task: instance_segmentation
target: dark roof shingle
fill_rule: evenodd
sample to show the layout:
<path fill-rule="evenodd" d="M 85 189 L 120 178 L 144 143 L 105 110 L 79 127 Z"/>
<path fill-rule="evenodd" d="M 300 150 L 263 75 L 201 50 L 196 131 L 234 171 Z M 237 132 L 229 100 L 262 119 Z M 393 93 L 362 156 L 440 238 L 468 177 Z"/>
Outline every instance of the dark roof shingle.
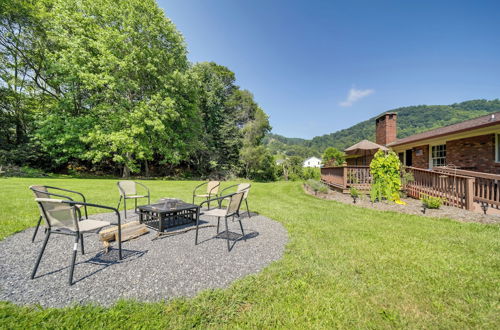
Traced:
<path fill-rule="evenodd" d="M 491 126 L 496 124 L 500 124 L 500 112 L 490 114 L 472 119 L 459 123 L 435 129 L 413 135 L 400 139 L 399 139 L 387 145 L 391 147 L 436 137 L 443 136 L 473 129 L 482 127 Z"/>

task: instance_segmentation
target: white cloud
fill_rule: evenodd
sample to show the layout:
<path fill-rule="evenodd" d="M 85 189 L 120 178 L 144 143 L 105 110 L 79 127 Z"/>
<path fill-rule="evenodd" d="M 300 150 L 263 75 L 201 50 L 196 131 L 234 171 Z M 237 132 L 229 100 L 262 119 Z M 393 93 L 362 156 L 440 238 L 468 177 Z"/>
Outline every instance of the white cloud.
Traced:
<path fill-rule="evenodd" d="M 349 91 L 347 98 L 345 101 L 339 103 L 340 106 L 344 107 L 348 107 L 353 105 L 353 103 L 375 92 L 373 89 L 368 89 L 360 90 L 355 88 L 351 88 Z"/>

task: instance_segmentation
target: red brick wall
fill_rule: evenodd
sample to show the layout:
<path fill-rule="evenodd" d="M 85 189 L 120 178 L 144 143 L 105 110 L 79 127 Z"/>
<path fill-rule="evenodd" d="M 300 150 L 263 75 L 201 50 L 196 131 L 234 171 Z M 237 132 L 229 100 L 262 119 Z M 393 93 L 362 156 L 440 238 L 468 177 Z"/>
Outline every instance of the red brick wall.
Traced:
<path fill-rule="evenodd" d="M 452 164 L 456 166 L 477 171 L 489 173 L 500 174 L 500 164 L 495 163 L 495 134 L 488 134 L 479 136 L 449 141 L 446 142 L 446 146 L 447 164 Z"/>
<path fill-rule="evenodd" d="M 397 114 L 393 113 L 388 113 L 390 114 L 385 114 L 376 119 L 376 143 L 384 146 L 396 140 L 396 136 L 397 130 L 396 124 Z"/>
<path fill-rule="evenodd" d="M 422 145 L 424 146 L 420 146 L 413 148 L 412 153 L 412 166 L 415 167 L 424 169 L 428 169 L 429 167 L 429 145 Z M 417 151 L 421 149 L 420 155 L 417 155 Z"/>

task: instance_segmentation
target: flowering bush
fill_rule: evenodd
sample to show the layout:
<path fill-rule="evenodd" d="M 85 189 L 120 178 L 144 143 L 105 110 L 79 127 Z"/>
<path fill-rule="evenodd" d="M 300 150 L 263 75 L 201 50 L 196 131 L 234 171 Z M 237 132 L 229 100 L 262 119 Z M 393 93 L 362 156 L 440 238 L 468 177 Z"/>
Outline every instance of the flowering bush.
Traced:
<path fill-rule="evenodd" d="M 395 153 L 391 151 L 387 153 L 379 150 L 375 155 L 370 165 L 370 171 L 372 178 L 371 192 L 370 194 L 372 202 L 381 200 L 384 198 L 388 200 L 395 201 L 399 200 L 399 191 L 401 187 L 400 169 L 401 165 L 399 158 Z"/>

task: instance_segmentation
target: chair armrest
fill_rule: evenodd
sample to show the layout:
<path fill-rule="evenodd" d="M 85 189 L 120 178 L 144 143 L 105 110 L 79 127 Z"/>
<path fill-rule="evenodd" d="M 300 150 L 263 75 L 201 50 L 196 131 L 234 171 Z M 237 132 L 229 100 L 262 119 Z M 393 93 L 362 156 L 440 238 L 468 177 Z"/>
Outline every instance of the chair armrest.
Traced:
<path fill-rule="evenodd" d="M 232 185 L 221 190 L 221 191 L 219 195 L 222 196 L 224 191 L 225 191 L 231 188 L 239 186 L 236 184 L 234 184 Z"/>
<path fill-rule="evenodd" d="M 195 187 L 193 191 L 193 196 L 197 195 L 196 194 L 196 190 L 204 185 L 208 184 L 208 182 L 205 182 Z"/>
<path fill-rule="evenodd" d="M 47 198 L 50 198 L 50 196 L 60 197 L 65 199 L 66 200 L 74 201 L 73 200 L 72 198 L 68 196 L 55 193 L 42 191 L 34 189 L 35 188 L 30 188 L 31 190 L 48 196 Z"/>
<path fill-rule="evenodd" d="M 64 203 L 72 205 L 82 205 L 86 207 L 90 207 L 106 209 L 114 211 L 116 215 L 118 220 L 117 223 L 120 227 L 121 223 L 121 217 L 119 211 L 115 208 L 103 205 L 96 204 L 83 202 L 77 201 L 68 200 L 66 201 L 61 201 Z"/>
<path fill-rule="evenodd" d="M 81 196 L 83 202 L 86 203 L 86 199 L 84 195 L 82 193 L 75 191 L 74 191 L 67 189 L 51 186 L 44 186 L 48 189 L 58 190 L 75 194 Z M 85 205 L 84 204 L 85 216 L 87 219 L 88 217 L 87 206 Z M 68 200 L 73 200 L 73 199 L 68 197 L 70 199 Z"/>
<path fill-rule="evenodd" d="M 143 187 L 147 192 L 148 200 L 148 204 L 150 204 L 150 192 L 149 188 L 145 185 L 139 182 L 134 182 L 137 184 Z"/>
<path fill-rule="evenodd" d="M 233 194 L 224 195 L 226 196 L 221 196 L 214 198 L 203 201 L 200 205 L 199 203 L 200 208 L 201 208 L 203 204 L 215 201 L 219 201 L 218 204 L 220 206 L 223 200 L 226 198 L 233 196 L 236 193 L 231 193 Z"/>

